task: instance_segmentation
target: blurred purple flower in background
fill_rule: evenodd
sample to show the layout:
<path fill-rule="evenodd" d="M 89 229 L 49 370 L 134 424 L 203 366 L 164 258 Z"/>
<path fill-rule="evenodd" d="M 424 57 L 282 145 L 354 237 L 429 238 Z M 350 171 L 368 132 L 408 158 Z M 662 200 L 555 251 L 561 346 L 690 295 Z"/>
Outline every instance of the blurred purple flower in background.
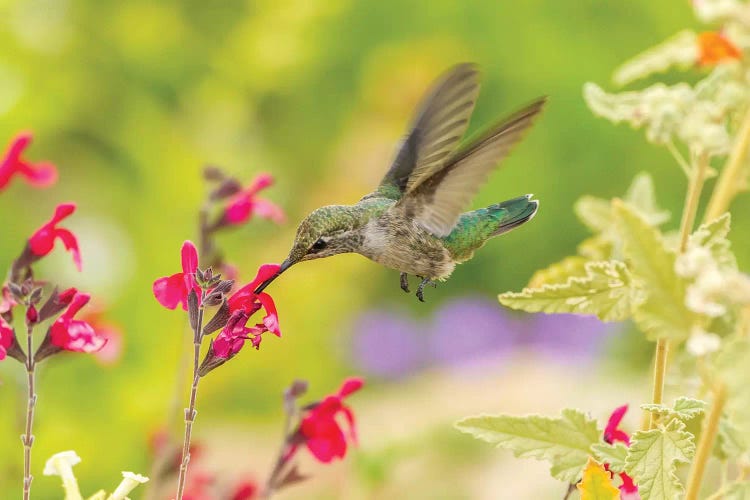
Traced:
<path fill-rule="evenodd" d="M 415 321 L 397 313 L 381 310 L 371 310 L 360 315 L 353 326 L 352 353 L 354 363 L 364 374 L 387 379 L 397 379 L 413 373 L 424 367 L 428 359 L 426 347 L 426 329 Z"/>
<path fill-rule="evenodd" d="M 477 364 L 521 354 L 544 357 L 546 361 L 565 363 L 580 363 L 596 359 L 611 336 L 620 329 L 620 325 L 603 323 L 594 317 L 569 314 L 517 314 L 509 312 L 493 301 L 481 298 L 461 298 L 447 302 L 435 311 L 432 318 L 420 322 L 403 314 L 385 310 L 371 310 L 360 315 L 352 326 L 352 359 L 357 368 L 368 375 L 385 379 L 397 379 L 412 375 L 425 368 Z"/>

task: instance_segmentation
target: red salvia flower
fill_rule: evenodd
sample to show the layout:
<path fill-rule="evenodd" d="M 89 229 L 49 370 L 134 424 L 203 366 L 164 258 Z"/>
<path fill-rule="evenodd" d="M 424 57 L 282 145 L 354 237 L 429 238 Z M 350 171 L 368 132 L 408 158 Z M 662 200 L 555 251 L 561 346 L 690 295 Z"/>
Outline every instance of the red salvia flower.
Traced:
<path fill-rule="evenodd" d="M 248 314 L 248 318 L 262 307 L 266 311 L 266 315 L 263 319 L 263 324 L 266 329 L 277 336 L 281 336 L 279 325 L 278 316 L 274 301 L 269 294 L 262 292 L 258 294 L 253 292 L 260 284 L 278 273 L 281 267 L 276 264 L 265 264 L 260 267 L 256 276 L 253 281 L 237 290 L 227 301 L 231 313 L 241 310 Z"/>
<path fill-rule="evenodd" d="M 46 223 L 33 234 L 29 240 L 29 248 L 32 254 L 38 258 L 45 256 L 51 252 L 54 247 L 55 240 L 59 239 L 63 242 L 65 249 L 71 253 L 75 264 L 79 271 L 82 269 L 82 265 L 80 253 L 77 240 L 74 234 L 70 231 L 66 229 L 57 227 L 57 224 L 72 214 L 76 209 L 75 203 L 65 203 L 57 206 L 54 215 L 50 221 Z"/>
<path fill-rule="evenodd" d="M 252 500 L 258 497 L 259 492 L 259 488 L 257 483 L 251 480 L 244 480 L 235 486 L 234 490 L 230 496 L 230 500 Z"/>
<path fill-rule="evenodd" d="M 153 291 L 154 295 L 160 304 L 169 309 L 175 309 L 179 304 L 186 311 L 189 291 L 194 289 L 200 297 L 201 290 L 196 281 L 195 274 L 198 267 L 198 256 L 196 246 L 190 241 L 185 241 L 182 246 L 181 253 L 181 258 L 182 272 L 174 274 L 170 276 L 157 279 L 153 285 Z"/>
<path fill-rule="evenodd" d="M 619 426 L 628 408 L 628 405 L 624 405 L 615 409 L 610 416 L 604 431 L 603 438 L 607 443 L 612 444 L 617 442 L 621 442 L 628 446 L 630 445 L 630 439 L 628 434 L 619 428 Z M 619 474 L 622 483 L 619 488 L 621 493 L 622 500 L 639 500 L 640 498 L 637 487 L 630 476 L 624 472 Z M 609 471 L 609 464 L 604 464 L 605 469 Z"/>
<path fill-rule="evenodd" d="M 257 197 L 257 193 L 273 184 L 273 177 L 269 174 L 259 174 L 247 188 L 234 195 L 228 202 L 225 207 L 221 220 L 225 223 L 231 225 L 239 225 L 248 221 L 255 215 L 272 221 L 278 223 L 284 222 L 285 218 L 283 210 L 273 203 L 265 199 Z"/>
<path fill-rule="evenodd" d="M 90 301 L 90 294 L 77 292 L 64 312 L 50 327 L 50 340 L 52 344 L 60 349 L 77 352 L 91 353 L 96 352 L 103 348 L 107 340 L 99 335 L 93 327 L 86 321 L 74 319 L 74 316 Z"/>
<path fill-rule="evenodd" d="M 350 378 L 345 380 L 338 392 L 325 398 L 317 405 L 312 408 L 302 420 L 299 431 L 303 441 L 313 456 L 322 463 L 329 463 L 335 458 L 343 458 L 347 450 L 347 438 L 337 419 L 340 415 L 343 416 L 348 425 L 348 431 L 350 441 L 356 443 L 356 436 L 354 415 L 350 408 L 344 404 L 344 398 L 363 387 L 363 380 L 359 378 Z"/>
<path fill-rule="evenodd" d="M 19 175 L 25 178 L 30 185 L 37 187 L 46 187 L 52 185 L 57 179 L 57 171 L 55 166 L 50 163 L 45 162 L 31 163 L 21 158 L 21 156 L 32 140 L 32 135 L 27 132 L 23 132 L 16 135 L 10 144 L 4 155 L 0 161 L 0 190 L 6 187 L 14 175 Z"/>
<path fill-rule="evenodd" d="M 740 59 L 742 55 L 741 51 L 722 33 L 714 32 L 703 32 L 698 35 L 698 49 L 699 53 L 698 60 L 698 64 L 702 66 L 714 66 L 723 62 Z"/>
<path fill-rule="evenodd" d="M 0 360 L 5 359 L 8 350 L 13 343 L 14 333 L 13 329 L 9 323 L 0 315 Z"/>

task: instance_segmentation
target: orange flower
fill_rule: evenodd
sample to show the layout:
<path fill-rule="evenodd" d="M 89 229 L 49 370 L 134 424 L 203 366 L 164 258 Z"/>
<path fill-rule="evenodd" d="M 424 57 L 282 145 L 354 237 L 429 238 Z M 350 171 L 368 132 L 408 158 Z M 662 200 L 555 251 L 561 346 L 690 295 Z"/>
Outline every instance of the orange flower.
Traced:
<path fill-rule="evenodd" d="M 702 66 L 712 66 L 731 59 L 741 59 L 741 52 L 730 40 L 720 33 L 716 32 L 703 32 L 698 35 L 698 46 L 699 52 L 698 63 Z"/>

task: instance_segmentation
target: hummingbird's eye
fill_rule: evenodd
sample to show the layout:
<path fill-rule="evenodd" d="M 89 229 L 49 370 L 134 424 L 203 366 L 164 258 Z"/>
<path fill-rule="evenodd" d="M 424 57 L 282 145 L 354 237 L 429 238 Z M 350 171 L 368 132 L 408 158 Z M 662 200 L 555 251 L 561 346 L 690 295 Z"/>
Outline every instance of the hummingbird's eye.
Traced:
<path fill-rule="evenodd" d="M 317 252 L 323 249 L 327 246 L 327 242 L 321 238 L 320 238 L 312 245 L 311 250 L 311 252 Z"/>

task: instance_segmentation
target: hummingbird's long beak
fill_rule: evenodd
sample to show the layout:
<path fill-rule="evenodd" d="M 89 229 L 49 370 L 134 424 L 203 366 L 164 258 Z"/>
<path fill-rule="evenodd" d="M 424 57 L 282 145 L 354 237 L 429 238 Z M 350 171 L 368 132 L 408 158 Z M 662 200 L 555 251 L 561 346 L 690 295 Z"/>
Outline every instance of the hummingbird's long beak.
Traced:
<path fill-rule="evenodd" d="M 261 293 L 266 287 L 283 273 L 287 269 L 294 263 L 287 259 L 281 264 L 279 271 L 274 275 L 260 284 L 255 290 L 254 293 L 257 294 Z"/>

